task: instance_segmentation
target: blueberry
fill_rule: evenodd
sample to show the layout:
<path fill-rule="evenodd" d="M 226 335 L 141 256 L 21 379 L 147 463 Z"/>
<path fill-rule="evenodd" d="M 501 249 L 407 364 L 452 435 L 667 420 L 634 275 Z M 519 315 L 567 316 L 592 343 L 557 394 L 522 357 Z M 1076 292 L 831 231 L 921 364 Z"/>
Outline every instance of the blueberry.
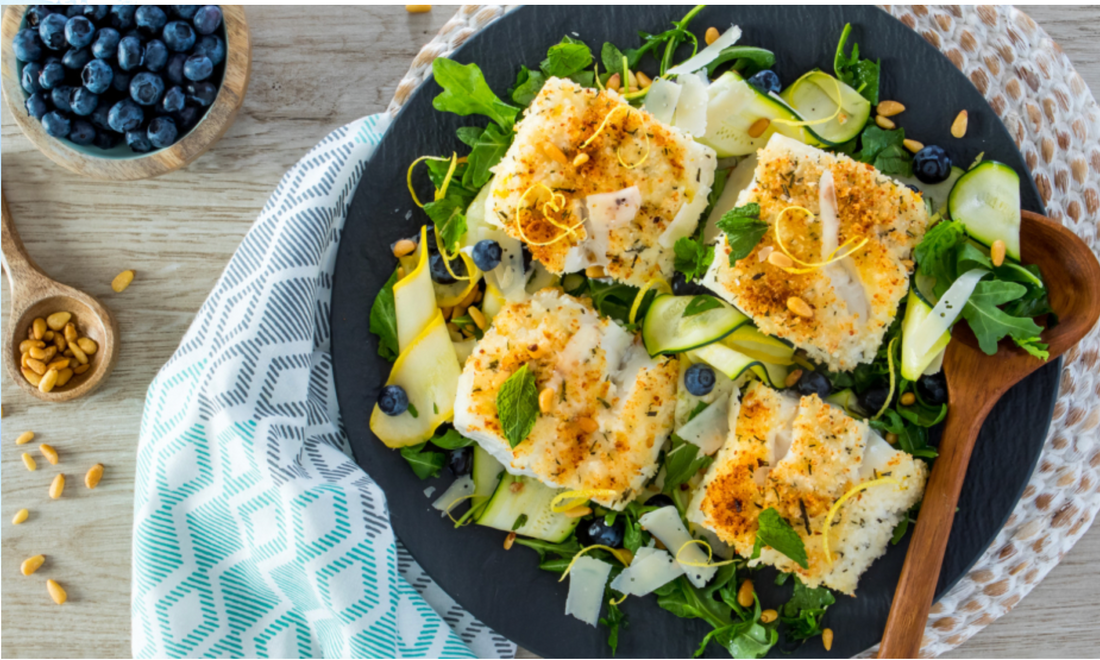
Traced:
<path fill-rule="evenodd" d="M 129 99 L 123 99 L 115 104 L 111 109 L 108 116 L 108 122 L 111 129 L 121 133 L 132 131 L 142 124 L 144 117 L 144 113 L 141 107 Z"/>
<path fill-rule="evenodd" d="M 194 48 L 194 53 L 207 56 L 215 67 L 220 64 L 225 60 L 226 54 L 225 42 L 219 37 L 211 35 L 207 35 L 198 40 Z"/>
<path fill-rule="evenodd" d="M 71 18 L 83 14 L 83 9 L 84 5 L 64 5 L 65 13 L 66 18 Z"/>
<path fill-rule="evenodd" d="M 176 113 L 184 108 L 186 97 L 181 87 L 173 86 L 166 91 L 163 97 L 161 106 L 163 111 L 167 113 Z"/>
<path fill-rule="evenodd" d="M 862 410 L 869 415 L 874 415 L 884 406 L 890 393 L 889 386 L 883 382 L 869 388 L 863 392 L 857 395 L 857 403 Z"/>
<path fill-rule="evenodd" d="M 45 92 L 40 91 L 30 95 L 26 100 L 25 105 L 28 115 L 35 119 L 40 120 L 50 111 L 50 105 Z"/>
<path fill-rule="evenodd" d="M 135 17 L 135 22 L 138 28 L 147 34 L 154 34 L 159 32 L 165 25 L 167 21 L 167 17 L 164 11 L 160 7 L 153 5 L 142 5 L 136 10 Z"/>
<path fill-rule="evenodd" d="M 103 103 L 98 103 L 96 107 L 88 117 L 89 121 L 98 129 L 102 132 L 113 132 L 110 127 L 108 119 L 111 105 L 105 102 Z"/>
<path fill-rule="evenodd" d="M 43 57 L 44 53 L 43 45 L 37 32 L 33 29 L 23 29 L 16 33 L 13 39 L 12 45 L 15 56 L 17 60 L 25 62 L 34 62 L 39 60 Z"/>
<path fill-rule="evenodd" d="M 204 6 L 197 10 L 192 20 L 196 30 L 201 34 L 206 35 L 212 34 L 219 26 L 222 21 L 222 12 L 218 6 L 209 5 Z"/>
<path fill-rule="evenodd" d="M 110 9 L 110 26 L 118 30 L 127 30 L 134 27 L 134 17 L 137 7 L 133 5 L 113 5 Z"/>
<path fill-rule="evenodd" d="M 217 95 L 217 87 L 211 83 L 206 81 L 188 83 L 184 88 L 187 95 L 188 102 L 202 107 L 209 107 L 214 101 Z M 464 265 L 460 266 L 464 269 Z"/>
<path fill-rule="evenodd" d="M 33 5 L 26 10 L 25 19 L 28 25 L 36 28 L 44 17 L 55 12 L 53 7 L 46 5 Z"/>
<path fill-rule="evenodd" d="M 946 380 L 942 371 L 936 374 L 921 376 L 916 383 L 916 391 L 922 401 L 929 405 L 941 405 L 948 402 L 948 394 Z"/>
<path fill-rule="evenodd" d="M 153 119 L 149 124 L 147 131 L 148 138 L 153 147 L 158 148 L 163 148 L 171 145 L 176 141 L 178 134 L 178 130 L 176 124 L 170 117 L 158 116 Z"/>
<path fill-rule="evenodd" d="M 38 80 L 40 87 L 45 90 L 50 90 L 62 83 L 66 77 L 66 72 L 63 66 L 60 62 L 48 62 L 43 67 Z"/>
<path fill-rule="evenodd" d="M 912 184 L 905 184 L 907 188 L 908 188 L 912 191 L 917 194 L 922 194 L 921 190 L 916 186 Z"/>
<path fill-rule="evenodd" d="M 207 79 L 213 73 L 213 64 L 209 58 L 204 55 L 198 54 L 194 54 L 187 58 L 184 65 L 184 76 L 188 79 L 194 81 L 202 81 Z"/>
<path fill-rule="evenodd" d="M 21 73 L 21 86 L 27 93 L 32 94 L 41 90 L 42 88 L 39 82 L 39 77 L 43 68 L 41 64 L 37 62 L 30 62 L 25 65 Z"/>
<path fill-rule="evenodd" d="M 163 39 L 168 48 L 175 52 L 186 52 L 191 50 L 194 46 L 196 42 L 196 35 L 194 30 L 189 23 L 181 21 L 173 21 L 166 25 L 163 32 Z"/>
<path fill-rule="evenodd" d="M 452 284 L 456 282 L 456 276 L 461 277 L 466 276 L 467 273 L 464 260 L 458 259 L 452 259 L 449 264 L 450 270 L 448 270 L 443 258 L 438 252 L 430 256 L 429 261 L 429 267 L 431 279 L 438 284 Z M 452 270 L 454 275 L 450 274 Z"/>
<path fill-rule="evenodd" d="M 116 91 L 122 92 L 126 95 L 129 95 L 129 87 L 132 80 L 132 75 L 128 73 L 120 71 L 115 71 L 111 83 L 111 88 Z"/>
<path fill-rule="evenodd" d="M 122 142 L 124 136 L 109 129 L 107 130 L 97 130 L 93 144 L 97 147 L 104 150 L 109 150 L 114 148 Z"/>
<path fill-rule="evenodd" d="M 189 130 L 197 124 L 201 117 L 201 111 L 197 108 L 193 106 L 186 106 L 175 114 L 176 122 L 181 132 L 185 132 Z"/>
<path fill-rule="evenodd" d="M 120 68 L 124 71 L 132 71 L 142 66 L 143 62 L 144 53 L 141 41 L 136 37 L 131 35 L 122 37 L 118 47 L 118 63 Z"/>
<path fill-rule="evenodd" d="M 72 123 L 68 138 L 72 142 L 77 145 L 86 146 L 92 144 L 96 135 L 96 131 L 90 122 L 80 119 L 74 119 Z"/>
<path fill-rule="evenodd" d="M 83 16 L 77 16 L 67 20 L 65 28 L 65 37 L 71 47 L 79 49 L 87 47 L 91 44 L 95 34 L 95 27 L 89 19 Z"/>
<path fill-rule="evenodd" d="M 147 72 L 140 72 L 133 76 L 130 87 L 130 97 L 139 104 L 145 106 L 149 106 L 154 105 L 159 102 L 164 92 L 165 86 L 162 78 L 155 74 Z"/>
<path fill-rule="evenodd" d="M 685 387 L 689 393 L 695 396 L 704 396 L 711 392 L 716 382 L 716 378 L 714 369 L 708 365 L 700 362 L 692 365 L 686 370 L 684 377 Z"/>
<path fill-rule="evenodd" d="M 169 6 L 169 13 L 174 17 L 188 21 L 192 19 L 200 7 L 199 5 L 177 5 L 173 6 Z"/>
<path fill-rule="evenodd" d="M 92 45 L 92 53 L 95 58 L 102 59 L 109 59 L 114 58 L 117 54 L 118 44 L 121 39 L 121 35 L 116 29 L 108 27 L 103 27 L 97 33 L 96 38 Z"/>
<path fill-rule="evenodd" d="M 383 413 L 390 416 L 395 416 L 403 413 L 408 410 L 409 404 L 407 393 L 402 387 L 395 385 L 388 385 L 383 387 L 378 400 L 378 406 Z"/>
<path fill-rule="evenodd" d="M 67 19 L 63 14 L 55 13 L 46 16 L 40 21 L 39 28 L 39 36 L 43 44 L 48 48 L 52 50 L 60 50 L 66 46 L 65 29 L 67 23 Z"/>
<path fill-rule="evenodd" d="M 673 276 L 671 284 L 674 295 L 715 295 L 712 291 L 698 283 L 698 280 L 691 282 L 687 281 L 683 273 L 676 271 Z"/>
<path fill-rule="evenodd" d="M 169 54 L 167 46 L 160 39 L 152 39 L 145 45 L 144 54 L 144 64 L 147 70 L 153 72 L 160 72 L 166 65 L 168 60 Z"/>
<path fill-rule="evenodd" d="M 479 269 L 485 272 L 491 271 L 499 265 L 503 256 L 502 249 L 498 242 L 490 239 L 485 239 L 477 243 L 474 247 L 472 253 L 473 260 Z"/>
<path fill-rule="evenodd" d="M 125 133 L 125 140 L 127 144 L 134 152 L 141 153 L 146 153 L 152 150 L 152 145 L 148 139 L 146 130 L 135 129 Z"/>
<path fill-rule="evenodd" d="M 603 545 L 613 548 L 622 547 L 625 531 L 625 521 L 621 516 L 617 516 L 614 524 L 608 525 L 604 517 L 599 517 L 589 522 L 582 522 L 577 531 L 578 540 L 584 545 Z"/>
<path fill-rule="evenodd" d="M 188 56 L 186 54 L 178 53 L 170 56 L 166 68 L 165 74 L 171 84 L 180 85 L 184 84 L 185 79 L 183 73 L 184 65 Z"/>
<path fill-rule="evenodd" d="M 668 496 L 663 494 L 658 494 L 649 498 L 644 502 L 644 506 L 649 507 L 658 507 L 673 506 L 674 504 L 673 500 Z"/>
<path fill-rule="evenodd" d="M 748 79 L 748 83 L 766 92 L 779 93 L 782 88 L 781 82 L 777 74 L 771 70 L 762 70 Z"/>
<path fill-rule="evenodd" d="M 106 18 L 110 10 L 110 5 L 85 5 L 83 8 L 83 16 L 96 24 Z"/>
<path fill-rule="evenodd" d="M 71 97 L 71 104 L 73 113 L 79 116 L 88 116 L 97 108 L 99 99 L 98 95 L 83 87 L 79 87 L 74 90 Z"/>
<path fill-rule="evenodd" d="M 68 113 L 72 111 L 71 102 L 74 88 L 66 85 L 55 87 L 51 92 L 50 99 L 55 109 Z"/>
<path fill-rule="evenodd" d="M 467 475 L 471 473 L 473 465 L 473 447 L 463 447 L 458 449 L 452 450 L 447 453 L 447 464 L 454 476 L 458 477 Z"/>
<path fill-rule="evenodd" d="M 943 148 L 935 145 L 930 145 L 923 148 L 914 155 L 913 162 L 914 173 L 918 180 L 926 184 L 934 184 L 941 183 L 949 177 L 952 165 L 951 159 Z"/>
<path fill-rule="evenodd" d="M 51 136 L 57 138 L 63 138 L 68 136 L 71 130 L 71 123 L 67 115 L 63 112 L 57 110 L 53 110 L 45 114 L 41 120 L 44 130 Z"/>
<path fill-rule="evenodd" d="M 95 59 L 86 64 L 81 74 L 81 80 L 84 86 L 91 92 L 98 94 L 105 93 L 111 86 L 116 75 L 110 65 L 103 60 Z"/>
<path fill-rule="evenodd" d="M 829 395 L 831 391 L 831 385 L 826 376 L 819 372 L 807 369 L 805 369 L 795 386 L 796 391 L 802 396 L 808 396 L 812 394 L 816 394 L 823 399 Z"/>
<path fill-rule="evenodd" d="M 73 48 L 68 50 L 63 57 L 62 62 L 65 68 L 75 71 L 79 71 L 83 69 L 85 65 L 92 61 L 93 57 L 90 48 L 77 49 Z"/>

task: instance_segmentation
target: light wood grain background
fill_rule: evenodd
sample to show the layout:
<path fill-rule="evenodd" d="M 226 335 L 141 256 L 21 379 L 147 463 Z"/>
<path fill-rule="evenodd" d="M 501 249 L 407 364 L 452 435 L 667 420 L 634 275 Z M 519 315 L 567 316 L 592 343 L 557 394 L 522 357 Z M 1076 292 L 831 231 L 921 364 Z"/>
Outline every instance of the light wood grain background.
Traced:
<path fill-rule="evenodd" d="M 439 6 L 429 14 L 409 15 L 400 7 L 254 7 L 246 9 L 255 40 L 251 87 L 237 121 L 222 140 L 187 169 L 152 181 L 118 184 L 94 182 L 66 172 L 37 152 L 19 131 L 6 107 L 2 110 L 2 181 L 16 222 L 30 253 L 51 276 L 100 297 L 119 316 L 123 345 L 118 367 L 104 388 L 90 398 L 63 405 L 44 405 L 21 393 L 4 372 L 0 392 L 3 402 L 0 508 L 0 603 L 4 616 L 0 655 L 7 657 L 122 657 L 130 655 L 130 547 L 135 451 L 145 389 L 168 358 L 281 175 L 330 130 L 363 115 L 383 110 L 415 54 L 449 18 L 453 10 Z M 952 657 L 1095 657 L 1100 646 L 1100 611 L 1096 593 L 1100 584 L 1100 530 L 1092 529 L 1065 559 L 1017 608 L 953 653 Z M 1094 92 L 1100 90 L 1100 8 L 1029 7 L 1025 9 L 1062 45 Z M 40 458 L 38 472 L 25 471 L 20 451 L 35 448 L 39 440 L 57 447 L 62 461 L 55 468 Z M 94 492 L 82 487 L 83 473 L 97 461 L 106 464 L 105 478 Z M 57 579 L 68 590 L 70 602 L 59 609 L 47 596 L 45 579 Z M 134 285 L 119 295 L 110 291 L 111 278 L 128 267 L 138 271 Z M 20 561 L 39 552 L 48 555 L 45 566 L 31 578 L 19 575 Z M 46 488 L 56 472 L 65 472 L 69 484 L 62 500 L 49 501 Z M 16 447 L 13 440 L 26 429 L 38 433 L 35 444 Z M 10 525 L 12 514 L 26 506 L 31 518 L 20 527 Z M 7 323 L 7 288 L 2 286 L 3 323 Z"/>

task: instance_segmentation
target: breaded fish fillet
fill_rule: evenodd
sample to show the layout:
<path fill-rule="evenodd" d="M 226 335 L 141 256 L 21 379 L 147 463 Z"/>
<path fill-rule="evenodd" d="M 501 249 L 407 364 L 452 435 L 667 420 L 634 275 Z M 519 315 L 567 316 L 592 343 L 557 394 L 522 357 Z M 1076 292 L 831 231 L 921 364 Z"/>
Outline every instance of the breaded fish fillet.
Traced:
<path fill-rule="evenodd" d="M 550 486 L 574 490 L 605 489 L 615 494 L 592 498 L 603 505 L 621 510 L 640 491 L 646 480 L 658 470 L 657 455 L 672 429 L 675 409 L 678 366 L 676 358 L 650 358 L 641 342 L 612 321 L 600 318 L 590 304 L 549 287 L 534 295 L 529 301 L 505 306 L 465 363 L 456 398 L 454 426 L 460 433 L 477 441 L 512 473 L 532 476 Z M 524 364 L 534 373 L 539 393 L 548 388 L 554 391 L 552 409 L 540 413 L 531 434 L 513 449 L 503 435 L 495 399 L 503 382 Z"/>
<path fill-rule="evenodd" d="M 716 160 L 713 150 L 692 140 L 678 129 L 655 120 L 648 112 L 631 107 L 616 91 L 585 89 L 567 79 L 549 78 L 518 124 L 516 138 L 496 170 L 487 207 L 487 218 L 527 244 L 535 258 L 554 274 L 580 271 L 591 266 L 602 266 L 610 278 L 640 287 L 655 276 L 672 278 L 675 240 L 694 232 L 713 183 Z"/>
<path fill-rule="evenodd" d="M 730 248 L 724 233 L 718 240 L 713 263 L 702 282 L 750 316 L 763 332 L 788 340 L 834 370 L 843 371 L 873 360 L 884 335 L 896 316 L 898 305 L 907 292 L 911 250 L 922 240 L 930 220 L 921 196 L 871 167 L 841 154 L 832 155 L 776 133 L 759 153 L 753 180 L 741 193 L 736 205 L 760 204 L 761 218 L 771 227 L 750 255 L 730 265 Z M 770 252 L 781 251 L 775 228 L 782 214 L 781 237 L 791 256 L 807 264 L 820 264 L 852 250 L 849 256 L 806 272 L 791 272 L 766 261 Z M 797 315 L 788 303 L 794 297 L 808 303 L 813 317 Z"/>

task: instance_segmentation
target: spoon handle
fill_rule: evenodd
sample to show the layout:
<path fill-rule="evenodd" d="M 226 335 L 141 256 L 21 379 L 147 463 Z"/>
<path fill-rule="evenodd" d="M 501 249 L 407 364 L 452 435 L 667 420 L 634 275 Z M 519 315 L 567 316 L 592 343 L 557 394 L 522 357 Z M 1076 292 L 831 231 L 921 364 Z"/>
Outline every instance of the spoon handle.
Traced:
<path fill-rule="evenodd" d="M 978 432 L 997 398 L 993 397 L 985 400 L 977 399 L 950 404 L 944 431 L 932 469 L 886 625 L 878 658 L 915 658 L 919 654 L 925 627 L 935 592 L 961 489 Z"/>
<path fill-rule="evenodd" d="M 13 302 L 21 298 L 21 288 L 32 280 L 41 276 L 42 272 L 28 255 L 16 229 L 5 197 L 0 192 L 0 206 L 2 206 L 2 244 L 3 266 L 8 276 Z"/>

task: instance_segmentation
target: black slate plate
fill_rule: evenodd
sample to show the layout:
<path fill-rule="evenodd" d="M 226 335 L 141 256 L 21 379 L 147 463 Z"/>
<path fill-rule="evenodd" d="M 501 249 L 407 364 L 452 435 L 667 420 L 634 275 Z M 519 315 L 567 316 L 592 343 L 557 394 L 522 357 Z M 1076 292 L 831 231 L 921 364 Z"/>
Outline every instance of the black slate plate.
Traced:
<path fill-rule="evenodd" d="M 384 447 L 368 429 L 369 414 L 391 365 L 376 356 L 376 343 L 369 331 L 369 305 L 395 266 L 387 246 L 429 220 L 411 202 L 405 183 L 406 168 L 419 155 L 467 151 L 455 137 L 455 128 L 485 122 L 433 111 L 430 100 L 441 90 L 430 80 L 411 98 L 368 163 L 348 215 L 336 269 L 332 313 L 336 384 L 345 426 L 358 462 L 386 491 L 395 532 L 426 571 L 461 605 L 489 626 L 532 651 L 547 657 L 607 657 L 606 633 L 563 615 L 568 583 L 557 583 L 557 576 L 538 570 L 535 552 L 518 546 L 505 553 L 500 532 L 472 526 L 457 531 L 431 507 L 422 491 L 431 484 L 440 492 L 450 481 L 449 475 L 425 482 L 416 479 L 398 453 Z M 854 24 L 852 37 L 864 55 L 881 59 L 883 78 L 880 98 L 901 100 L 909 109 L 897 119 L 909 134 L 928 144 L 943 144 L 964 168 L 981 152 L 1025 174 L 1026 166 L 1002 123 L 966 78 L 939 52 L 895 19 L 872 7 L 824 7 L 756 6 L 707 8 L 692 23 L 698 36 L 709 26 L 739 25 L 745 33 L 739 43 L 770 48 L 777 53 L 776 71 L 787 84 L 814 66 L 830 71 L 837 40 L 846 21 Z M 1050 364 L 1011 390 L 992 411 L 974 451 L 938 587 L 938 596 L 955 583 L 988 547 L 1018 500 L 1041 451 L 1056 397 L 1059 364 Z M 545 57 L 546 49 L 567 33 L 585 40 L 596 53 L 605 40 L 626 48 L 637 44 L 637 30 L 660 32 L 685 13 L 686 7 L 567 7 L 539 6 L 518 9 L 471 38 L 453 57 L 463 63 L 478 62 L 492 88 L 503 96 L 521 63 L 534 67 Z M 861 580 L 857 599 L 840 596 L 825 621 L 836 633 L 832 652 L 826 655 L 819 639 L 793 649 L 793 656 L 849 657 L 879 641 L 907 547 L 907 539 L 878 560 Z M 623 607 L 630 623 L 620 637 L 618 657 L 688 657 L 709 629 L 704 622 L 676 618 L 649 599 L 628 599 Z M 772 587 L 773 573 L 763 572 L 757 581 L 765 604 L 773 606 L 785 601 L 791 587 Z M 965 139 L 955 140 L 948 134 L 952 119 L 963 107 L 970 111 L 970 127 Z M 1022 176 L 1022 208 L 1043 212 L 1041 201 L 1029 176 Z M 724 656 L 724 651 L 713 646 L 707 655 Z M 778 646 L 771 655 L 783 657 Z"/>

